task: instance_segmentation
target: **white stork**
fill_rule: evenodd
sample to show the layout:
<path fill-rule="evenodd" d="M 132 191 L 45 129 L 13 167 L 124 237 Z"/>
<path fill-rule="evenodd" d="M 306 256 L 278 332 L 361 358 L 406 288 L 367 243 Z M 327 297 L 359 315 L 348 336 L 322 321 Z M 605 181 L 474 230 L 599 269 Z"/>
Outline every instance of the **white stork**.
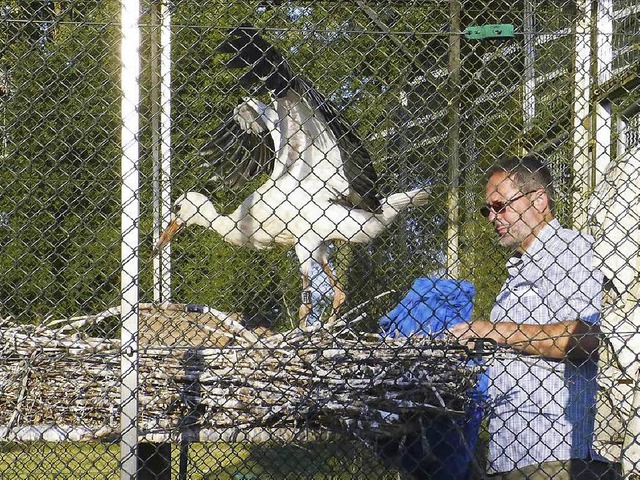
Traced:
<path fill-rule="evenodd" d="M 313 260 L 323 267 L 334 292 L 333 309 L 336 313 L 345 299 L 344 291 L 328 262 L 328 242 L 332 240 L 360 243 L 367 243 L 382 232 L 405 207 L 425 205 L 429 192 L 426 188 L 395 194 L 381 199 L 376 190 L 377 177 L 368 153 L 351 127 L 338 113 L 334 106 L 306 81 L 294 75 L 284 57 L 251 27 L 245 26 L 233 30 L 228 39 L 219 48 L 221 52 L 234 54 L 227 66 L 231 68 L 251 67 L 239 80 L 245 86 L 258 86 L 258 92 L 269 91 L 273 100 L 269 106 L 254 98 L 245 98 L 212 135 L 212 139 L 199 151 L 220 178 L 233 188 L 262 173 L 269 173 L 269 179 L 243 201 L 231 215 L 220 215 L 204 194 L 188 192 L 180 196 L 174 204 L 171 223 L 161 236 L 156 246 L 156 252 L 169 242 L 177 231 L 189 225 L 197 225 L 216 231 L 229 243 L 252 246 L 259 249 L 268 248 L 275 243 L 294 246 L 302 276 L 303 301 L 299 313 L 302 322 L 311 311 L 310 276 Z"/>

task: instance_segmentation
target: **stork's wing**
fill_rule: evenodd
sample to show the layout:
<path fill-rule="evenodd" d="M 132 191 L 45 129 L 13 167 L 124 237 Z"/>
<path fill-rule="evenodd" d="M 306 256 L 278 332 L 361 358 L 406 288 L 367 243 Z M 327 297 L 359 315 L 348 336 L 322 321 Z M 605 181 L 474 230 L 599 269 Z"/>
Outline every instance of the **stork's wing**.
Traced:
<path fill-rule="evenodd" d="M 219 46 L 218 50 L 225 53 L 234 53 L 233 57 L 227 62 L 227 67 L 232 68 L 251 67 L 240 79 L 240 83 L 245 86 L 259 85 L 258 91 L 269 90 L 279 98 L 284 98 L 291 88 L 326 120 L 327 127 L 335 134 L 343 163 L 343 170 L 350 189 L 345 198 L 340 199 L 354 206 L 374 212 L 380 211 L 380 199 L 377 189 L 377 176 L 369 154 L 352 127 L 339 113 L 335 106 L 308 82 L 293 73 L 287 61 L 272 45 L 259 35 L 256 29 L 250 26 L 243 26 L 233 30 L 226 41 Z"/>
<path fill-rule="evenodd" d="M 257 30 L 249 25 L 244 25 L 232 30 L 229 35 L 217 48 L 218 52 L 234 54 L 232 58 L 226 63 L 227 68 L 243 68 L 250 67 L 250 70 L 240 77 L 239 83 L 245 87 L 258 86 L 258 93 L 263 93 L 268 90 L 272 91 L 279 97 L 285 95 L 288 88 L 289 80 L 293 78 L 293 74 L 286 59 L 267 41 L 259 35 Z"/>
<path fill-rule="evenodd" d="M 205 165 L 213 170 L 214 174 L 213 179 L 221 180 L 231 188 L 240 187 L 253 178 L 262 173 L 271 174 L 274 168 L 275 152 L 274 143 L 269 126 L 265 117 L 253 107 L 252 103 L 257 104 L 257 101 L 246 101 L 238 106 L 210 136 L 211 140 L 201 148 L 199 153 L 206 161 Z"/>
<path fill-rule="evenodd" d="M 377 175 L 370 156 L 354 129 L 339 113 L 333 104 L 308 82 L 303 79 L 299 78 L 291 85 L 299 94 L 308 100 L 312 108 L 316 109 L 321 113 L 329 127 L 336 137 L 343 162 L 343 169 L 350 188 L 348 199 L 354 206 L 373 212 L 379 212 L 381 208 L 380 198 L 377 188 Z"/>

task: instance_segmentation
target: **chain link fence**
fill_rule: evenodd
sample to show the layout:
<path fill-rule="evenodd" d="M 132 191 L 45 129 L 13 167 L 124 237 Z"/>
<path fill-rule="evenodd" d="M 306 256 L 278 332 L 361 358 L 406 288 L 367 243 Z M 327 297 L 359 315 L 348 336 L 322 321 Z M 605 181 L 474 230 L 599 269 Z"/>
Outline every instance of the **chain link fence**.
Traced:
<path fill-rule="evenodd" d="M 319 478 L 475 478 L 565 454 L 584 457 L 579 439 L 563 437 L 563 425 L 589 424 L 589 418 L 569 418 L 598 402 L 595 447 L 607 460 L 620 460 L 625 475 L 640 473 L 638 366 L 638 284 L 640 121 L 640 9 L 635 1 L 407 2 L 142 1 L 139 16 L 138 128 L 128 131 L 134 140 L 139 188 L 123 198 L 131 172 L 121 172 L 122 139 L 132 119 L 122 117 L 123 69 L 121 2 L 6 1 L 0 7 L 0 269 L 0 478 L 190 478 L 215 479 Z M 573 359 L 545 363 L 508 340 L 465 343 L 443 333 L 455 323 L 493 319 L 505 278 L 513 278 L 511 252 L 496 241 L 496 218 L 515 204 L 515 195 L 494 198 L 485 189 L 488 171 L 499 159 L 535 153 L 549 165 L 555 185 L 555 211 L 561 224 L 593 235 L 596 266 L 605 274 L 597 400 L 593 381 L 571 390 L 580 400 L 561 420 L 538 423 L 537 442 L 521 431 L 498 437 L 493 419 L 532 421 L 527 410 L 576 400 L 554 398 L 553 381 Z M 525 369 L 517 375 L 542 376 L 539 389 L 529 392 L 517 382 L 508 393 L 495 372 L 511 363 Z M 121 275 L 133 257 L 123 258 L 122 208 L 140 238 L 123 246 L 139 261 L 127 284 Z M 529 442 L 534 453 L 525 459 L 516 446 Z M 592 258 L 572 243 L 570 254 Z M 530 304 L 519 293 L 514 310 Z M 586 303 L 598 310 L 599 292 Z"/>

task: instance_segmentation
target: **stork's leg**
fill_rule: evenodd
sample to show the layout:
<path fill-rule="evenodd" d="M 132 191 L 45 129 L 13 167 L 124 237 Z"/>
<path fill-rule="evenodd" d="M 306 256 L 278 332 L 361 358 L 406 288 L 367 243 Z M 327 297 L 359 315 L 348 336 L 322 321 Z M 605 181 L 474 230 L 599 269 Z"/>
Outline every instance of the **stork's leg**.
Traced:
<path fill-rule="evenodd" d="M 322 266 L 323 269 L 329 279 L 330 285 L 332 287 L 334 294 L 333 303 L 332 307 L 333 307 L 332 317 L 331 320 L 335 320 L 340 308 L 344 302 L 346 298 L 343 288 L 337 277 L 333 272 L 329 263 L 326 259 L 323 259 Z"/>
<path fill-rule="evenodd" d="M 307 319 L 312 310 L 312 303 L 310 287 L 311 285 L 308 272 L 303 270 L 302 275 L 302 301 L 301 305 L 299 309 L 299 324 L 301 328 L 307 327 Z"/>
<path fill-rule="evenodd" d="M 302 239 L 295 246 L 296 255 L 300 263 L 300 271 L 302 278 L 302 287 L 301 298 L 302 302 L 299 311 L 299 324 L 302 329 L 308 327 L 308 318 L 312 312 L 313 308 L 312 298 L 311 275 L 313 264 L 313 253 L 317 247 L 317 241 L 302 241 Z"/>

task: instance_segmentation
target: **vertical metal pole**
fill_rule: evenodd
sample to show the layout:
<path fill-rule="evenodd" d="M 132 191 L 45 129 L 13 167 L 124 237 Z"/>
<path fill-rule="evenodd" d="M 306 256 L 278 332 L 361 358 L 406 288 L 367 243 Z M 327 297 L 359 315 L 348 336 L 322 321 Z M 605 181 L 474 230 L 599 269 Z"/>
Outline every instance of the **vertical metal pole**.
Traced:
<path fill-rule="evenodd" d="M 591 79 L 590 71 L 591 47 L 591 0 L 577 0 L 576 5 L 577 15 L 575 29 L 576 40 L 575 49 L 573 111 L 573 171 L 574 175 L 573 184 L 573 227 L 577 229 L 587 228 L 587 205 L 593 182 L 593 171 L 590 159 L 589 142 L 590 87 Z"/>
<path fill-rule="evenodd" d="M 594 136 L 595 142 L 594 146 L 595 168 L 595 185 L 597 185 L 603 180 L 605 171 L 611 160 L 611 155 L 612 133 L 613 128 L 611 103 L 607 101 L 601 101 L 596 104 L 593 112 L 594 122 Z"/>
<path fill-rule="evenodd" d="M 613 4 L 612 0 L 599 0 L 597 5 L 596 20 L 595 24 L 597 29 L 597 55 L 596 59 L 598 63 L 597 68 L 597 83 L 600 85 L 606 82 L 611 78 L 613 69 Z"/>
<path fill-rule="evenodd" d="M 171 209 L 171 166 L 172 150 L 171 135 L 172 123 L 171 119 L 172 89 L 171 66 L 172 62 L 171 51 L 171 6 L 169 1 L 162 2 L 161 18 L 162 22 L 161 35 L 161 145 L 162 158 L 161 179 L 162 225 L 163 230 L 167 227 L 170 221 Z M 171 296 L 171 249 L 169 244 L 169 248 L 165 248 L 162 255 L 163 268 L 162 273 L 162 284 L 163 300 L 169 300 Z"/>
<path fill-rule="evenodd" d="M 406 190 L 411 181 L 411 171 L 410 164 L 411 162 L 409 154 L 412 148 L 411 143 L 408 138 L 409 126 L 409 92 L 412 87 L 404 76 L 402 79 L 403 86 L 400 92 L 400 105 L 396 112 L 396 124 L 399 128 L 397 133 L 394 137 L 396 141 L 395 147 L 397 152 L 398 164 L 396 168 L 398 172 L 398 179 L 401 190 Z M 398 241 L 400 245 L 407 245 L 407 229 L 403 228 L 396 232 Z M 411 259 L 408 258 L 405 260 L 410 263 Z"/>
<path fill-rule="evenodd" d="M 524 0 L 524 80 L 523 103 L 523 122 L 525 132 L 532 128 L 536 110 L 535 93 L 536 80 L 535 75 L 535 33 L 534 10 L 535 8 L 533 4 L 534 0 Z"/>
<path fill-rule="evenodd" d="M 627 152 L 627 145 L 624 137 L 624 133 L 627 127 L 627 121 L 619 116 L 616 116 L 615 125 L 615 130 L 617 139 L 616 144 L 616 149 L 618 156 L 619 156 Z"/>
<path fill-rule="evenodd" d="M 121 82 L 122 96 L 121 107 L 122 123 L 121 138 L 122 148 L 121 171 L 121 232 L 122 236 L 121 253 L 121 382 L 121 480 L 129 480 L 136 478 L 138 433 L 137 428 L 138 396 L 138 337 L 139 271 L 139 108 L 140 42 L 139 21 L 140 1 L 128 0 L 121 0 Z"/>
<path fill-rule="evenodd" d="M 611 78 L 613 63 L 612 33 L 613 29 L 613 9 L 612 0 L 599 0 L 597 6 L 596 19 L 595 23 L 597 30 L 596 42 L 597 46 L 597 82 L 600 86 Z M 594 146 L 595 168 L 595 183 L 597 186 L 602 179 L 606 168 L 611 160 L 613 123 L 611 105 L 606 99 L 596 104 L 593 114 L 594 136 L 595 142 Z"/>
<path fill-rule="evenodd" d="M 9 137 L 6 110 L 6 102 L 9 97 L 9 79 L 6 67 L 3 66 L 0 72 L 0 106 L 2 117 L 0 127 L 2 129 L 1 133 L 0 160 L 6 157 L 8 153 L 8 144 Z"/>
<path fill-rule="evenodd" d="M 458 278 L 460 273 L 459 246 L 459 237 L 460 233 L 459 224 L 460 193 L 459 189 L 460 167 L 460 77 L 461 50 L 460 45 L 461 21 L 461 7 L 460 0 L 450 0 L 450 25 L 451 31 L 449 37 L 449 58 L 448 63 L 450 95 L 448 119 L 449 117 L 449 189 L 447 203 L 447 215 L 448 221 L 447 234 L 446 267 L 447 275 L 451 278 Z"/>
<path fill-rule="evenodd" d="M 169 225 L 171 210 L 171 157 L 172 151 L 171 136 L 171 7 L 168 2 L 160 2 L 160 29 L 159 50 L 156 33 L 152 41 L 152 104 L 154 109 L 152 115 L 155 121 L 152 127 L 154 148 L 153 163 L 154 195 L 153 203 L 154 207 L 154 244 L 158 239 L 161 233 Z M 154 301 L 159 302 L 169 301 L 171 297 L 171 245 L 167 245 L 154 259 Z M 153 6 L 155 23 L 152 30 L 157 32 L 157 7 Z M 158 77 L 158 63 L 160 72 Z"/>
<path fill-rule="evenodd" d="M 161 157 L 164 153 L 162 138 L 162 131 L 164 124 L 161 112 L 163 103 L 161 83 L 163 79 L 161 65 L 164 60 L 162 56 L 161 18 L 164 1 L 160 0 L 155 0 L 151 2 L 150 15 L 151 21 L 150 42 L 151 46 L 150 73 L 151 86 L 150 90 L 152 143 L 153 197 L 154 227 L 154 244 L 157 240 L 169 221 L 162 210 L 164 205 L 162 194 L 163 185 Z M 139 465 L 138 480 L 171 480 L 171 443 L 154 443 L 140 442 L 138 446 L 138 459 Z M 154 301 L 161 302 L 168 300 L 169 294 L 166 289 L 164 279 L 168 259 L 163 253 L 154 257 L 153 271 Z"/>
<path fill-rule="evenodd" d="M 156 244 L 162 232 L 161 195 L 161 182 L 160 178 L 161 160 L 160 117 L 161 100 L 160 47 L 160 11 L 161 7 L 159 1 L 152 1 L 150 8 L 150 47 L 151 57 L 149 62 L 150 72 L 151 134 L 152 172 L 153 194 L 153 243 Z M 153 259 L 153 282 L 154 302 L 162 303 L 162 293 L 160 279 L 162 266 L 161 255 L 155 255 Z"/>

